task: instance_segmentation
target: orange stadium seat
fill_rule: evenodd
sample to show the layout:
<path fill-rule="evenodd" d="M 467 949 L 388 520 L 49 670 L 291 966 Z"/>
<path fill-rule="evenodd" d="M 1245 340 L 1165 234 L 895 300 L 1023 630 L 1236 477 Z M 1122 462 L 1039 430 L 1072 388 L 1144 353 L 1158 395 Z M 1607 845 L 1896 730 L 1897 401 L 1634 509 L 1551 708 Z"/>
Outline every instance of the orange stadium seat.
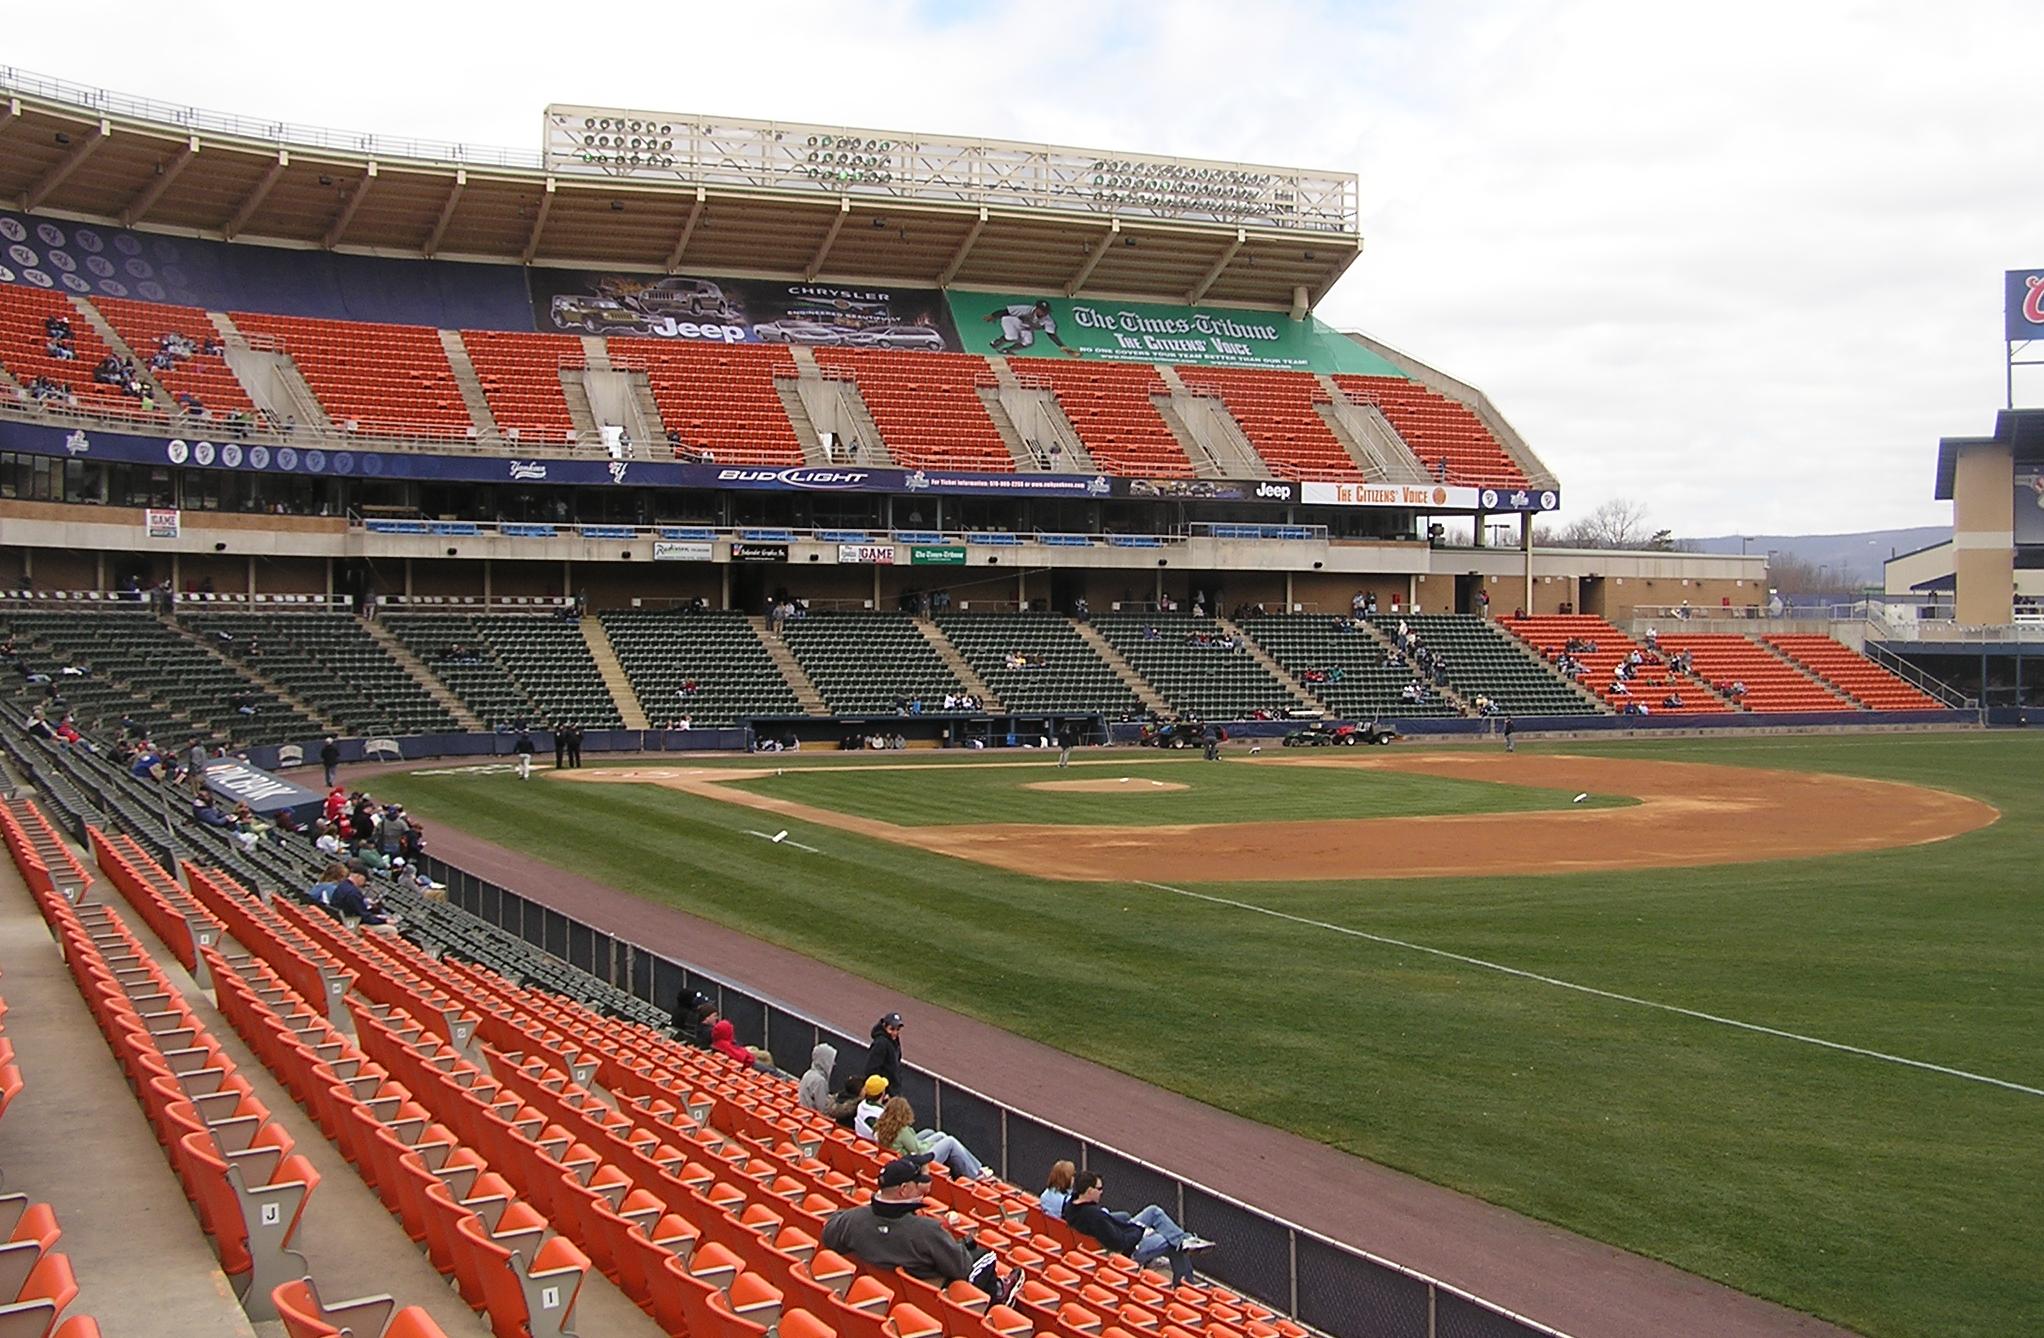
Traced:
<path fill-rule="evenodd" d="M 606 341 L 614 368 L 644 372 L 665 428 L 677 442 L 676 455 L 709 454 L 718 464 L 793 465 L 803 463 L 802 447 L 774 384 L 777 377 L 795 378 L 798 370 L 786 345 L 737 345 L 616 336 Z"/>
<path fill-rule="evenodd" d="M 220 334 L 202 308 L 101 296 L 92 302 L 144 366 L 167 333 L 181 336 L 199 350 Z M 217 418 L 238 412 L 254 416 L 258 408 L 222 354 L 193 353 L 167 370 L 152 373 L 173 395 L 188 392 L 197 398 L 211 416 Z"/>
<path fill-rule="evenodd" d="M 1169 391 L 1158 371 L 1147 365 L 1038 359 L 1011 363 L 1023 385 L 1041 382 L 1050 389 L 1099 468 L 1107 472 L 1156 477 L 1190 477 L 1194 471 L 1190 461 L 1150 397 Z"/>
<path fill-rule="evenodd" d="M 1364 474 L 1314 407 L 1332 399 L 1313 375 L 1305 372 L 1178 366 L 1177 373 L 1187 386 L 1218 395 L 1256 450 L 1278 476 L 1298 479 L 1360 481 Z"/>
<path fill-rule="evenodd" d="M 1588 669 L 1582 685 L 1616 708 L 1633 701 L 1648 707 L 1652 714 L 1697 714 L 1722 713 L 1730 709 L 1701 682 L 1672 670 L 1601 616 L 1579 615 L 1543 615 L 1498 619 L 1497 624 L 1526 641 L 1551 661 L 1562 653 L 1571 639 L 1594 643 L 1597 649 L 1572 653 Z M 1626 693 L 1614 693 L 1611 687 L 1619 665 L 1635 649 L 1647 657 L 1629 682 Z M 1674 707 L 1663 705 L 1671 693 L 1680 693 L 1682 705 Z"/>
<path fill-rule="evenodd" d="M 556 444 L 573 442 L 576 430 L 561 381 L 561 367 L 582 365 L 583 351 L 580 340 L 571 336 L 467 329 L 459 332 L 498 426 L 507 436 L 515 432 L 521 442 Z"/>
<path fill-rule="evenodd" d="M 24 386 L 38 376 L 68 387 L 76 395 L 80 408 L 96 413 L 141 417 L 147 416 L 139 401 L 117 387 L 93 381 L 93 368 L 113 350 L 63 294 L 16 285 L 0 285 L 0 365 Z M 69 322 L 72 333 L 70 344 L 75 356 L 67 360 L 49 355 L 45 322 L 53 315 Z"/>
<path fill-rule="evenodd" d="M 815 351 L 819 366 L 851 375 L 893 457 L 906 468 L 944 468 L 1013 473 L 1015 461 L 978 394 L 978 387 L 997 384 L 987 360 L 977 355 L 853 349 L 821 348 Z"/>
<path fill-rule="evenodd" d="M 1337 386 L 1356 401 L 1377 406 L 1424 466 L 1447 483 L 1468 486 L 1516 488 L 1529 484 L 1523 472 L 1482 421 L 1470 408 L 1413 380 L 1401 377 L 1343 374 L 1332 377 Z"/>
<path fill-rule="evenodd" d="M 1863 706 L 1877 710 L 1944 710 L 1947 704 L 1909 684 L 1900 677 L 1830 637 L 1819 635 L 1787 635 L 1766 637 L 1767 643 L 1826 683 L 1832 685 Z"/>
<path fill-rule="evenodd" d="M 245 335 L 267 337 L 291 358 L 336 426 L 368 434 L 458 439 L 473 436 L 476 431 L 437 330 L 429 327 L 233 312 L 232 321 Z"/>

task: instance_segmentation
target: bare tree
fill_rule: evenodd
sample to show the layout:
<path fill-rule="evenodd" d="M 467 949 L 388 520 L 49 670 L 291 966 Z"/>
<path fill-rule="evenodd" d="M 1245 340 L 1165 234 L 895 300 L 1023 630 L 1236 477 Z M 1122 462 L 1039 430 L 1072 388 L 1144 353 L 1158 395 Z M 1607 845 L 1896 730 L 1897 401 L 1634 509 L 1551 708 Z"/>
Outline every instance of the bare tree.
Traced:
<path fill-rule="evenodd" d="M 1669 550 L 1675 543 L 1670 530 L 1650 528 L 1645 505 L 1633 499 L 1613 498 L 1601 504 L 1589 514 L 1557 529 L 1542 528 L 1535 536 L 1537 545 L 1552 547 L 1594 549 Z"/>

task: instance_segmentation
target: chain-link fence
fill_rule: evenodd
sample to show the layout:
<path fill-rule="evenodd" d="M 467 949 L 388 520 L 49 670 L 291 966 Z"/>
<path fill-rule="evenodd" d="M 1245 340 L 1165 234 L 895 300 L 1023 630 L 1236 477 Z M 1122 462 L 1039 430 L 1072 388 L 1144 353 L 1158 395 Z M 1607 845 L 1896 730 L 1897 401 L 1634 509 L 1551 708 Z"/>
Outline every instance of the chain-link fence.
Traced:
<path fill-rule="evenodd" d="M 1334 1241 L 1159 1167 L 914 1066 L 904 1066 L 902 1092 L 915 1108 L 919 1124 L 936 1125 L 959 1139 L 1011 1183 L 1035 1186 L 1061 1158 L 1100 1173 L 1120 1205 L 1157 1204 L 1187 1229 L 1223 1244 L 1195 1258 L 1201 1273 L 1335 1338 L 1562 1338 L 1558 1331 L 1498 1308 L 1440 1282 Z M 436 859 L 429 862 L 457 904 L 512 934 L 658 1007 L 671 1008 L 682 988 L 695 989 L 714 1002 L 742 1038 L 762 1037 L 780 1068 L 799 1074 L 817 1043 L 837 1047 L 840 1075 L 860 1065 L 870 1041 L 838 1032 L 774 1000 L 634 945 Z"/>

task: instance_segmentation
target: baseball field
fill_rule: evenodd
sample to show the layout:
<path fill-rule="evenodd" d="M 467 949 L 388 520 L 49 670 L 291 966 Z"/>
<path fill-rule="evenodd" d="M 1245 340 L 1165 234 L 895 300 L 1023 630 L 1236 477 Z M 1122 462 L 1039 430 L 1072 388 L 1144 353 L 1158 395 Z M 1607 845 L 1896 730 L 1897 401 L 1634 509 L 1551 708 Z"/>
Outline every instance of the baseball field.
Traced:
<path fill-rule="evenodd" d="M 373 787 L 425 816 L 655 901 L 678 906 L 1177 1091 L 1875 1335 L 2044 1333 L 2044 740 L 2006 733 L 1524 745 L 1516 756 L 1454 747 L 1177 758 L 1129 750 L 1083 753 L 1064 771 L 1045 755 L 815 754 L 637 762 L 520 782 L 503 772 L 384 775 Z M 854 949 L 908 923 L 933 950 L 886 959 Z"/>

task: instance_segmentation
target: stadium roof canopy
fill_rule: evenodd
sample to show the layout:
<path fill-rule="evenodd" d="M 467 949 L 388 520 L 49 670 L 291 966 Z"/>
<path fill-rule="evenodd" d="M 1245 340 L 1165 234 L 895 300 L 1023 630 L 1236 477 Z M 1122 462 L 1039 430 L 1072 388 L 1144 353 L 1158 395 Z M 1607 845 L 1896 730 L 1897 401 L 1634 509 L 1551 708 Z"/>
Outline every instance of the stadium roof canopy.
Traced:
<path fill-rule="evenodd" d="M 188 235 L 409 257 L 893 284 L 1293 309 L 1315 306 L 1361 251 L 1355 175 L 989 141 L 595 108 L 548 108 L 541 150 L 519 150 L 332 131 L 155 102 L 0 68 L 0 197 L 23 209 Z"/>
<path fill-rule="evenodd" d="M 1958 453 L 1965 447 L 2004 444 L 2011 448 L 2014 462 L 2022 467 L 2044 464 L 2044 409 L 2008 409 L 1997 412 L 1995 432 L 1992 436 L 1942 438 L 1939 443 L 1934 496 L 1935 500 L 1953 500 Z"/>

